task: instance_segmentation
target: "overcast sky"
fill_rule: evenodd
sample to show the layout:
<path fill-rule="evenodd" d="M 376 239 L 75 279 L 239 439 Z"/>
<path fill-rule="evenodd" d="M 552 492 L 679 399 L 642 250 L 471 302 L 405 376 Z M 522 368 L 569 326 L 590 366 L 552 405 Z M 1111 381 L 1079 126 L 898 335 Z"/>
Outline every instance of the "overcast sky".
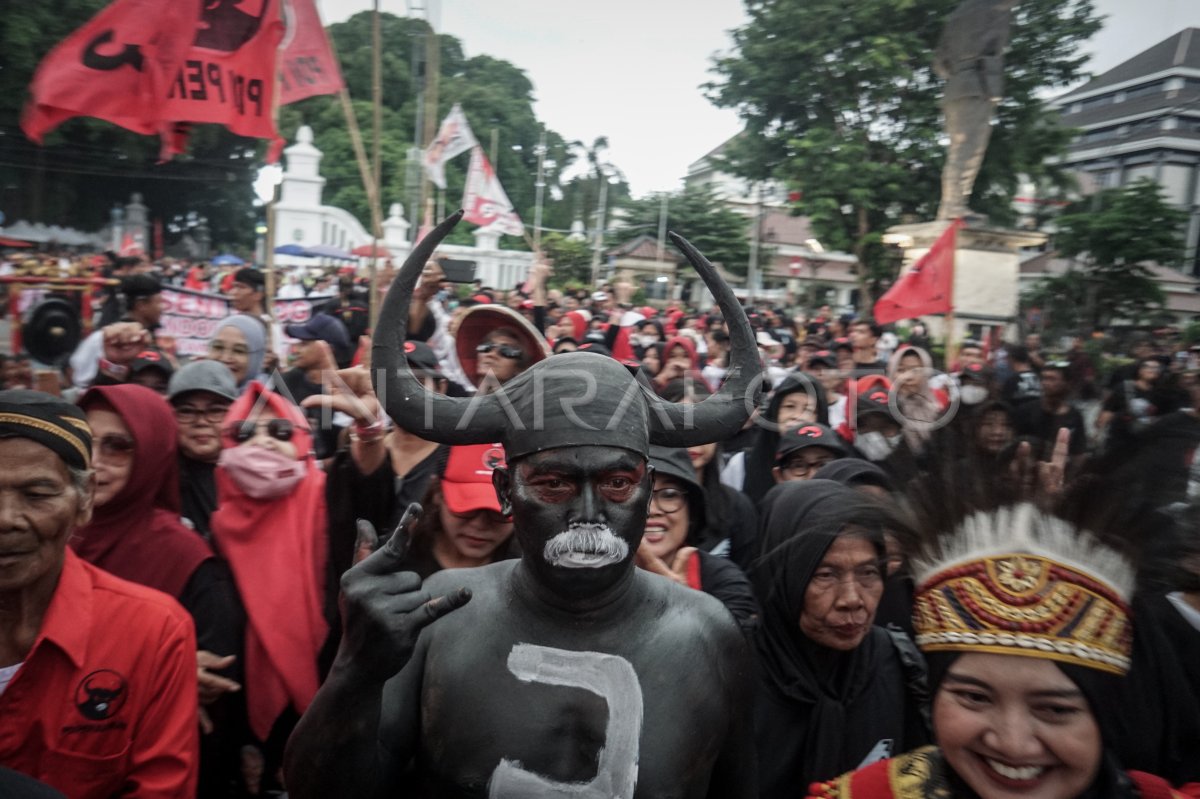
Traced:
<path fill-rule="evenodd" d="M 468 56 L 486 54 L 509 61 L 526 72 L 534 84 L 537 117 L 566 138 L 590 142 L 600 134 L 609 137 L 609 159 L 624 171 L 635 195 L 678 188 L 689 165 L 740 129 L 736 114 L 711 106 L 699 86 L 710 78 L 711 55 L 730 47 L 728 31 L 746 21 L 741 0 L 604 0 L 600 2 L 525 0 L 382 0 L 381 9 L 401 16 L 411 7 L 432 6 L 435 28 L 460 39 Z M 1200 0 L 1093 0 L 1106 19 L 1105 27 L 1092 41 L 1090 70 L 1100 73 L 1187 26 L 1200 27 Z M 372 5 L 371 0 L 317 0 L 325 23 L 340 21 Z"/>

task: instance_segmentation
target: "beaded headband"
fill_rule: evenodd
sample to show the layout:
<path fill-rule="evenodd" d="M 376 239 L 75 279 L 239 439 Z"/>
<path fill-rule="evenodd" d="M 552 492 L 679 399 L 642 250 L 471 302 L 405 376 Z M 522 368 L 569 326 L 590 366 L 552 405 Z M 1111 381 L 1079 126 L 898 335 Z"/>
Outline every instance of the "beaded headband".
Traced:
<path fill-rule="evenodd" d="M 913 563 L 918 584 L 913 613 L 917 645 L 924 650 L 1016 654 L 1065 662 L 1120 675 L 1129 671 L 1132 646 L 1131 612 L 1127 600 L 1132 587 L 1133 571 L 1120 555 L 1089 534 L 1024 504 L 969 516 L 942 547 L 936 560 L 927 555 Z"/>

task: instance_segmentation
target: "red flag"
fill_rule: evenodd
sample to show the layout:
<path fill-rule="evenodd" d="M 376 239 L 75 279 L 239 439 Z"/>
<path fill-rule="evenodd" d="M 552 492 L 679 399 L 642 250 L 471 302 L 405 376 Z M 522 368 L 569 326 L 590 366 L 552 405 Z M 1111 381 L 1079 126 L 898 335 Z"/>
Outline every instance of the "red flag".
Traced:
<path fill-rule="evenodd" d="M 278 0 L 216 0 L 204 3 L 192 47 L 170 84 L 163 113 L 165 118 L 177 123 L 217 123 L 240 135 L 277 140 L 273 102 L 279 43 L 285 30 Z M 185 137 L 184 126 L 177 125 L 176 133 L 166 145 L 166 153 L 181 152 Z"/>
<path fill-rule="evenodd" d="M 934 243 L 928 252 L 914 263 L 874 305 L 874 318 L 877 323 L 883 324 L 930 314 L 948 313 L 954 308 L 952 295 L 956 241 L 956 233 L 963 224 L 961 220 L 955 220 Z"/>
<path fill-rule="evenodd" d="M 96 117 L 145 135 L 162 132 L 166 125 L 160 111 L 170 83 L 178 71 L 196 33 L 197 3 L 166 0 L 116 0 L 52 49 L 39 66 L 30 85 L 32 98 L 23 111 L 21 127 L 29 138 L 40 145 L 46 133 L 74 116 Z"/>
<path fill-rule="evenodd" d="M 313 0 L 288 0 L 284 8 L 287 22 L 287 29 L 282 46 L 280 73 L 280 105 L 287 105 L 312 96 L 337 93 L 344 86 L 338 63 L 334 56 Z"/>

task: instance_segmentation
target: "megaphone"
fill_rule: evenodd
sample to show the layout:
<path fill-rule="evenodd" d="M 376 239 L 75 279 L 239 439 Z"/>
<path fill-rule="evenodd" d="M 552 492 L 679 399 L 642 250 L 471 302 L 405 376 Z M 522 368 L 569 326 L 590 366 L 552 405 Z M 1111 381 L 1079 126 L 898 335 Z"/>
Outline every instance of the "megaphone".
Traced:
<path fill-rule="evenodd" d="M 27 312 L 22 324 L 22 341 L 24 348 L 35 361 L 60 368 L 65 364 L 80 343 L 82 336 L 82 324 L 79 312 L 70 302 L 59 297 L 50 297 L 33 307 Z"/>

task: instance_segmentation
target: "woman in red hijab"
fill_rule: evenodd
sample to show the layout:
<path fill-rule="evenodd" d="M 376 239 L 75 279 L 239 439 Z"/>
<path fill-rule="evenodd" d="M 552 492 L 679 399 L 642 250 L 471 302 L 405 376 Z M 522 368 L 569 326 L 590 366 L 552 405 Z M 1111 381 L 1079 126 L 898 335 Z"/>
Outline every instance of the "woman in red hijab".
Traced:
<path fill-rule="evenodd" d="M 245 644 L 246 695 L 252 734 L 266 745 L 267 774 L 273 773 L 290 729 L 309 704 L 319 686 L 317 656 L 328 632 L 322 609 L 327 542 L 324 475 L 314 460 L 312 434 L 303 412 L 289 401 L 253 380 L 229 410 L 222 433 L 223 449 L 216 471 L 218 506 L 211 518 L 213 541 L 231 566 L 247 613 Z"/>
<path fill-rule="evenodd" d="M 207 796 L 207 787 L 226 783 L 237 768 L 237 737 L 245 726 L 245 712 L 239 694 L 245 617 L 228 564 L 216 557 L 202 537 L 180 523 L 180 509 L 176 422 L 172 408 L 162 396 L 141 385 L 128 384 L 90 388 L 79 401 L 93 433 L 93 466 L 97 480 L 92 520 L 70 542 L 81 558 L 124 579 L 160 590 L 177 599 L 193 618 L 197 634 L 200 698 L 204 733 L 202 737 L 200 795 Z"/>

